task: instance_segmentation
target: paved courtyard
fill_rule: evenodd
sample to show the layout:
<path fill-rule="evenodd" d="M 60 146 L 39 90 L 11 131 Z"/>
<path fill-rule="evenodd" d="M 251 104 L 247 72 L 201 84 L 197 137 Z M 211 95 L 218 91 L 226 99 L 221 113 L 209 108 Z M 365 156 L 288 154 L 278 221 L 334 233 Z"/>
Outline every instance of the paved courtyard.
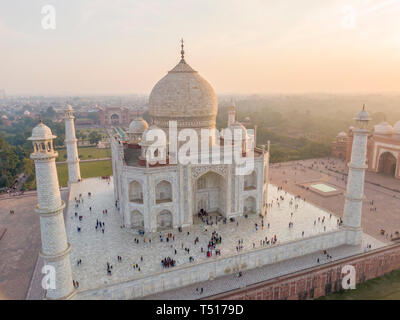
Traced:
<path fill-rule="evenodd" d="M 33 209 L 37 202 L 36 194 L 19 197 L 1 197 L 0 202 L 0 300 L 5 299 L 25 299 L 35 265 L 41 245 L 40 234 L 39 216 L 34 213 Z M 15 214 L 10 214 L 10 210 L 14 210 Z"/>
<path fill-rule="evenodd" d="M 300 199 L 297 199 L 285 191 L 278 191 L 276 187 L 269 185 L 268 198 L 271 206 L 268 210 L 268 215 L 264 219 L 264 228 L 260 216 L 252 215 L 247 218 L 241 217 L 234 222 L 229 221 L 225 224 L 221 221 L 216 224 L 213 216 L 213 226 L 207 225 L 198 219 L 192 227 L 184 229 L 181 233 L 175 230 L 153 233 L 140 236 L 136 230 L 121 228 L 122 222 L 119 214 L 114 205 L 113 192 L 113 183 L 108 184 L 105 180 L 94 178 L 73 185 L 67 217 L 67 234 L 72 247 L 71 259 L 74 277 L 80 284 L 80 290 L 95 288 L 137 278 L 162 271 L 161 260 L 166 257 L 170 257 L 176 260 L 176 265 L 180 266 L 216 258 L 215 254 L 210 258 L 206 257 L 207 245 L 211 237 L 211 232 L 216 231 L 222 238 L 222 244 L 217 244 L 217 249 L 221 250 L 221 256 L 225 257 L 236 254 L 239 240 L 243 240 L 241 252 L 260 248 L 263 244 L 261 240 L 269 240 L 276 235 L 278 244 L 301 238 L 306 237 L 333 230 L 338 229 L 338 217 Z M 106 223 L 103 234 L 101 228 L 95 229 L 96 220 Z M 107 262 L 113 266 L 112 275 L 107 275 Z M 75 206 L 75 196 L 78 200 L 81 193 L 82 200 L 77 209 Z M 167 241 L 166 233 L 171 231 L 176 240 L 171 238 Z M 82 217 L 82 222 L 75 216 L 75 212 Z M 132 264 L 138 264 L 140 268 L 133 269 Z M 77 265 L 78 259 L 82 259 L 82 265 Z M 122 256 L 122 261 L 118 262 L 117 256 Z M 188 262 L 191 255 L 195 262 Z M 199 237 L 199 242 L 195 244 L 195 237 Z M 293 226 L 289 229 L 289 222 L 293 222 Z M 91 197 L 88 196 L 88 191 L 92 193 Z M 108 213 L 102 214 L 106 208 Z M 164 240 L 160 242 L 160 234 Z M 189 249 L 189 253 L 185 251 L 185 247 Z M 258 230 L 254 227 L 257 222 Z M 76 231 L 79 226 L 81 231 Z"/>
<path fill-rule="evenodd" d="M 270 166 L 272 183 L 282 187 L 293 195 L 299 195 L 307 201 L 296 199 L 285 191 L 277 191 L 276 187 L 270 185 L 268 203 L 273 203 L 264 222 L 264 228 L 261 227 L 261 217 L 238 218 L 239 226 L 234 222 L 229 222 L 225 225 L 220 221 L 217 226 L 213 217 L 213 226 L 206 226 L 196 218 L 196 225 L 181 232 L 173 231 L 175 241 L 166 242 L 166 232 L 162 232 L 163 242 L 159 241 L 159 233 L 147 234 L 143 237 L 134 230 L 121 228 L 122 223 L 118 212 L 114 209 L 113 184 L 97 178 L 87 179 L 74 187 L 71 199 L 82 194 L 83 201 L 77 211 L 84 218 L 81 222 L 75 217 L 74 200 L 70 205 L 66 217 L 68 237 L 72 245 L 71 261 L 75 280 L 80 282 L 79 291 L 133 279 L 161 271 L 161 259 L 169 256 L 177 261 L 177 266 L 188 265 L 190 256 L 194 257 L 194 263 L 215 257 L 207 258 L 201 247 L 205 249 L 213 231 L 217 231 L 222 237 L 222 244 L 217 246 L 223 258 L 235 253 L 238 240 L 243 239 L 243 250 L 253 250 L 253 242 L 256 249 L 261 247 L 260 240 L 267 238 L 269 241 L 276 233 L 279 243 L 302 237 L 302 232 L 307 236 L 337 228 L 337 218 L 342 216 L 344 201 L 343 194 L 325 197 L 301 187 L 301 184 L 312 182 L 325 182 L 344 192 L 346 185 L 346 167 L 344 161 L 329 159 L 313 159 Z M 0 299 L 24 299 L 28 288 L 40 246 L 39 217 L 32 211 L 36 204 L 36 196 L 23 197 L 0 200 L 0 235 L 7 229 L 0 241 Z M 362 252 L 369 243 L 374 248 L 384 245 L 379 240 L 389 243 L 391 234 L 400 229 L 400 191 L 400 181 L 384 175 L 367 172 L 366 176 L 365 195 L 362 224 L 365 232 L 373 236 L 364 235 L 363 244 L 359 247 L 346 247 L 330 250 L 335 259 L 350 254 Z M 234 274 L 203 283 L 159 294 L 153 297 L 160 298 L 168 297 L 172 298 L 198 297 L 194 287 L 203 286 L 207 292 L 202 297 L 241 286 L 266 279 L 306 268 L 315 264 L 315 258 L 322 253 L 315 254 L 298 258 L 272 266 L 266 266 L 260 269 L 245 271 L 243 277 L 239 279 Z M 41 275 L 39 266 L 35 273 L 31 299 L 40 297 L 40 285 Z M 96 219 L 105 223 L 105 233 L 95 230 Z M 107 276 L 106 269 L 107 261 L 113 265 L 112 276 Z M 380 235 L 380 229 L 385 229 L 388 237 Z M 131 268 L 133 263 L 138 263 L 140 270 Z M 82 258 L 82 265 L 78 267 L 75 262 Z M 10 216 L 9 209 L 15 209 L 15 214 Z M 186 253 L 182 246 L 189 248 L 191 253 Z M 88 198 L 87 191 L 92 191 L 92 198 Z M 109 210 L 107 216 L 102 213 L 103 209 Z M 199 243 L 194 244 L 194 239 L 199 236 Z M 122 256 L 122 262 L 117 261 L 117 255 Z M 279 206 L 276 200 L 284 197 Z M 292 228 L 287 227 L 290 221 L 294 223 Z M 79 234 L 76 227 L 81 226 L 82 230 Z M 325 224 L 320 222 L 325 215 Z M 254 229 L 258 223 L 258 232 Z M 91 205 L 92 213 L 88 210 Z"/>
<path fill-rule="evenodd" d="M 343 217 L 344 199 L 344 194 L 346 189 L 347 177 L 347 167 L 345 162 L 341 160 L 332 158 L 328 159 L 314 159 L 271 165 L 270 170 L 270 175 L 271 183 L 282 187 L 286 190 L 307 199 L 305 201 L 315 204 L 332 212 L 339 217 Z M 382 241 L 390 242 L 390 235 L 395 236 L 395 232 L 400 230 L 400 181 L 388 176 L 370 172 L 366 172 L 366 179 L 363 206 L 362 227 L 365 232 Z M 343 191 L 341 194 L 335 196 L 327 197 L 322 196 L 310 190 L 304 189 L 301 185 L 310 182 L 325 182 L 330 184 Z M 385 230 L 385 235 L 380 234 L 381 229 Z"/>

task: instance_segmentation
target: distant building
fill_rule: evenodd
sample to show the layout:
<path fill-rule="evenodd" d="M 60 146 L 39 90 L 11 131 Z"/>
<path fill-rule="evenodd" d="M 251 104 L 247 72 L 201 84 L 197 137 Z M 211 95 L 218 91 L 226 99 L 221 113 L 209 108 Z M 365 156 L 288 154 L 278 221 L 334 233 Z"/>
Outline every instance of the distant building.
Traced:
<path fill-rule="evenodd" d="M 11 126 L 12 124 L 11 122 L 6 115 L 4 115 L 1 117 L 2 123 L 6 126 Z"/>
<path fill-rule="evenodd" d="M 397 179 L 400 179 L 400 120 L 393 127 L 385 121 L 377 125 L 375 125 L 373 133 L 369 135 L 368 139 L 367 154 L 367 159 L 368 171 L 388 174 L 393 176 Z M 332 156 L 346 160 L 348 164 L 351 159 L 353 136 L 353 127 L 350 127 L 348 134 L 341 132 L 332 143 Z"/>
<path fill-rule="evenodd" d="M 139 112 L 135 112 L 127 108 L 123 107 L 109 107 L 105 108 L 99 108 L 99 117 L 100 125 L 104 127 L 119 126 L 128 127 L 130 123 L 135 117 L 135 116 Z"/>
<path fill-rule="evenodd" d="M 346 158 L 347 150 L 348 138 L 348 134 L 344 132 L 340 132 L 332 143 L 331 152 L 332 156 L 341 159 L 345 160 Z"/>

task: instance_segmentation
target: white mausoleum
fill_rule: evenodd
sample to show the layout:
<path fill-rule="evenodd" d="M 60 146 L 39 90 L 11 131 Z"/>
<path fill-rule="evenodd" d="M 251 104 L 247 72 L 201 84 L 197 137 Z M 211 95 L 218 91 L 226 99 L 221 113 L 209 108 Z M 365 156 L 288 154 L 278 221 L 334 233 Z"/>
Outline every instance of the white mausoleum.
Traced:
<path fill-rule="evenodd" d="M 65 111 L 66 139 L 69 176 L 69 192 L 65 226 L 63 212 L 65 205 L 60 195 L 55 159 L 57 154 L 53 147 L 53 133 L 41 121 L 32 131 L 33 152 L 31 156 L 35 163 L 38 203 L 35 211 L 40 217 L 42 245 L 40 253 L 46 268 L 56 276 L 44 292 L 47 299 L 123 299 L 136 298 L 209 280 L 237 272 L 280 262 L 324 250 L 348 245 L 360 247 L 365 238 L 361 226 L 365 171 L 367 167 L 368 124 L 371 118 L 364 108 L 355 119 L 358 124 L 354 131 L 343 218 L 343 224 L 330 219 L 325 225 L 315 225 L 316 218 L 329 213 L 296 199 L 303 209 L 294 228 L 287 228 L 287 220 L 292 204 L 287 207 L 270 208 L 266 216 L 269 158 L 269 152 L 255 147 L 254 134 L 237 121 L 234 107 L 229 108 L 227 127 L 220 132 L 216 131 L 217 98 L 210 84 L 185 62 L 182 49 L 182 60 L 155 85 L 148 100 L 152 125 L 140 118 L 133 119 L 126 134 L 118 130 L 111 138 L 114 195 L 107 184 L 102 186 L 100 180 L 81 181 L 72 111 L 68 106 Z M 191 230 L 206 246 L 212 231 L 201 230 L 205 223 L 194 223 L 194 217 L 202 210 L 219 214 L 227 219 L 247 215 L 250 219 L 240 218 L 242 230 L 236 224 L 223 223 L 218 226 L 225 239 L 222 257 L 208 258 L 202 251 L 196 255 L 196 245 L 185 236 L 186 245 L 191 246 L 197 261 L 188 261 L 186 255 L 174 254 L 178 262 L 174 269 L 161 269 L 159 262 L 173 248 L 162 242 L 135 242 L 136 232 L 131 232 L 130 228 L 151 232 L 192 226 Z M 93 228 L 100 212 L 91 212 L 91 205 L 110 209 L 114 202 L 120 215 L 99 216 L 107 221 L 107 229 L 105 233 Z M 104 268 L 117 254 L 124 255 L 124 260 L 119 262 L 112 277 L 106 274 Z M 229 244 L 244 238 L 250 246 L 242 252 L 235 251 Z M 255 247 L 257 242 L 277 234 L 283 242 Z M 141 272 L 131 269 L 139 256 L 146 256 L 142 263 L 146 266 Z M 269 228 L 254 232 L 253 222 L 260 222 L 259 215 Z M 75 199 L 88 191 L 84 206 Z M 70 263 L 82 258 L 85 262 L 85 268 Z M 199 142 L 195 147 L 186 143 L 199 135 Z M 183 161 L 188 150 L 192 156 L 190 161 Z M 272 199 L 279 195 L 270 185 Z M 210 130 L 204 137 L 202 128 Z M 177 238 L 182 238 L 182 234 L 176 231 Z M 78 214 L 84 216 L 83 220 L 76 218 Z M 156 235 L 144 235 L 149 239 Z M 304 235 L 305 226 L 309 232 Z M 83 284 L 76 287 L 76 281 Z"/>
<path fill-rule="evenodd" d="M 218 137 L 216 130 L 216 117 L 218 110 L 217 97 L 211 85 L 185 62 L 182 51 L 182 60 L 154 86 L 149 98 L 149 111 L 152 122 L 150 126 L 141 118 L 133 119 L 123 140 L 116 134 L 111 140 L 113 177 L 115 198 L 124 222 L 125 227 L 142 229 L 147 232 L 154 232 L 163 229 L 185 227 L 193 224 L 193 217 L 202 209 L 208 212 L 216 212 L 227 218 L 250 214 L 264 215 L 263 205 L 266 200 L 266 194 L 269 158 L 268 151 L 254 147 L 254 135 L 247 132 L 246 128 L 236 120 L 234 108 L 229 108 L 229 118 L 227 126 L 232 132 L 239 132 L 242 139 L 241 144 L 243 161 L 247 158 L 250 162 L 254 158 L 254 164 L 246 174 L 238 174 L 236 162 L 228 163 L 224 159 L 229 157 L 233 159 L 232 151 L 222 149 L 224 145 L 232 145 L 231 137 Z M 210 145 L 198 147 L 195 153 L 198 159 L 197 163 L 182 164 L 181 161 L 170 161 L 177 153 L 177 149 L 183 142 L 177 142 L 175 148 L 172 145 L 173 139 L 170 135 L 170 121 L 175 121 L 178 137 L 186 135 L 185 129 L 193 129 L 198 136 L 200 145 L 201 129 L 209 129 L 211 133 L 205 140 Z M 210 150 L 214 150 L 221 145 L 219 157 L 221 163 L 216 163 L 207 156 Z M 150 133 L 162 130 L 165 134 L 165 139 L 154 142 Z M 149 155 L 163 160 L 150 163 L 145 159 Z"/>

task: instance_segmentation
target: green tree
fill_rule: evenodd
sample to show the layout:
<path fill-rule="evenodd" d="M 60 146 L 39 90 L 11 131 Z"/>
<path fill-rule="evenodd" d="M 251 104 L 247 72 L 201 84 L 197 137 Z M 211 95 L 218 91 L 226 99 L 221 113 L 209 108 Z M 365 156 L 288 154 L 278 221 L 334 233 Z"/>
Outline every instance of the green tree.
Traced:
<path fill-rule="evenodd" d="M 93 131 L 91 132 L 90 132 L 89 136 L 89 140 L 91 144 L 96 144 L 100 141 L 102 137 L 101 134 L 100 135 L 97 131 Z"/>
<path fill-rule="evenodd" d="M 47 118 L 54 119 L 56 115 L 56 112 L 53 107 L 49 106 L 51 107 L 48 107 L 44 115 Z"/>

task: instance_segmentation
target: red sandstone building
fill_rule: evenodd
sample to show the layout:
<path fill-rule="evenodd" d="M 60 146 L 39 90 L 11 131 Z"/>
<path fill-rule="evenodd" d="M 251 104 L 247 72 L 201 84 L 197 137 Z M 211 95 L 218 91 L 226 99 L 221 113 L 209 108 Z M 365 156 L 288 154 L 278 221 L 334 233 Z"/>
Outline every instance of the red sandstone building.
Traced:
<path fill-rule="evenodd" d="M 109 107 L 105 108 L 99 108 L 99 117 L 100 125 L 104 127 L 119 126 L 128 127 L 130 123 L 138 113 L 123 107 Z"/>
<path fill-rule="evenodd" d="M 391 175 L 400 180 L 400 121 L 398 121 L 393 128 L 389 123 L 385 122 L 375 126 L 372 134 L 368 137 L 367 156 L 368 171 L 384 173 Z M 332 143 L 332 156 L 345 160 L 349 164 L 352 150 L 353 134 L 353 127 L 349 127 L 349 133 L 341 132 Z"/>

